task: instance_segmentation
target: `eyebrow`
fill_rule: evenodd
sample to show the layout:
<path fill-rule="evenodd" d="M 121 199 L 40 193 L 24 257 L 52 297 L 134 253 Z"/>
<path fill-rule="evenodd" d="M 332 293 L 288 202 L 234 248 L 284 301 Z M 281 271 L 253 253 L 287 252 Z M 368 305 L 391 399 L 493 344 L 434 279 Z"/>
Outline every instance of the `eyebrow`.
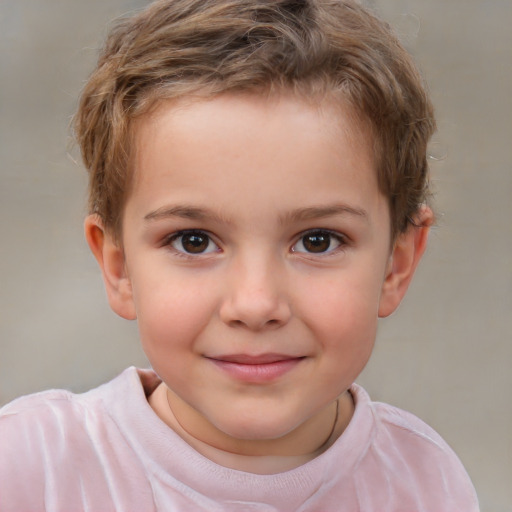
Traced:
<path fill-rule="evenodd" d="M 342 204 L 336 204 L 334 205 L 305 207 L 294 210 L 283 215 L 279 219 L 281 223 L 306 221 L 341 215 L 350 215 L 362 218 L 363 220 L 368 221 L 369 217 L 366 210 Z M 210 210 L 186 205 L 177 205 L 175 206 L 165 206 L 157 209 L 145 215 L 144 220 L 149 221 L 158 220 L 173 217 L 202 221 L 207 219 L 226 223 L 230 222 L 221 216 Z"/>
<path fill-rule="evenodd" d="M 289 213 L 288 213 L 281 218 L 281 222 L 292 221 L 298 222 L 301 221 L 318 219 L 341 215 L 349 215 L 359 217 L 368 222 L 369 220 L 369 216 L 366 210 L 359 208 L 343 204 L 335 204 L 323 206 L 325 205 L 300 208 Z"/>
<path fill-rule="evenodd" d="M 194 220 L 203 220 L 208 219 L 226 222 L 221 216 L 212 211 L 196 207 L 184 205 L 178 205 L 174 206 L 164 206 L 145 215 L 144 220 L 149 221 L 163 219 L 171 217 L 175 217 Z"/>

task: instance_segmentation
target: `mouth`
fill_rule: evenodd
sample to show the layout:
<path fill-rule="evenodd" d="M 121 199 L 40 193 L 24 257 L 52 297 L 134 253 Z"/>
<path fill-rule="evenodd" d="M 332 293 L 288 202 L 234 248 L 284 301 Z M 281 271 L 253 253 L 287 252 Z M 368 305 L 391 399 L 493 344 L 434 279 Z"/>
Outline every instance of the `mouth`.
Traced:
<path fill-rule="evenodd" d="M 234 354 L 211 357 L 207 358 L 219 369 L 230 377 L 243 382 L 252 383 L 263 383 L 275 381 L 293 369 L 306 358 L 281 354 L 273 354 L 269 353 L 260 355 Z"/>

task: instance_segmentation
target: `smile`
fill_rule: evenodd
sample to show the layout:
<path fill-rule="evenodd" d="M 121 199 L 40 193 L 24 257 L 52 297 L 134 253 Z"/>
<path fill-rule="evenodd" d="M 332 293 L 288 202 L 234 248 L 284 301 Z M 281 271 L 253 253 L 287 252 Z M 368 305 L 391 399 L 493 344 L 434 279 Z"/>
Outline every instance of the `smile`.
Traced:
<path fill-rule="evenodd" d="M 271 382 L 281 377 L 296 367 L 305 358 L 286 355 L 272 354 L 265 354 L 256 356 L 241 354 L 230 355 L 208 358 L 212 363 L 224 373 L 237 380 L 249 383 L 262 383 Z"/>

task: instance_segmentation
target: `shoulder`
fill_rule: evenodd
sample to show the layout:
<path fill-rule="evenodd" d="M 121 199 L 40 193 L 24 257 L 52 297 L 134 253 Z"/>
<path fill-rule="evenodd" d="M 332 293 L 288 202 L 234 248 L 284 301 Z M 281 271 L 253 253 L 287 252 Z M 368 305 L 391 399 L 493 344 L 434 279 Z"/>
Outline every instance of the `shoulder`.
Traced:
<path fill-rule="evenodd" d="M 458 457 L 442 437 L 430 426 L 413 414 L 388 404 L 377 402 L 372 402 L 371 407 L 375 423 L 375 443 L 379 445 L 386 445 L 390 443 L 400 449 L 401 456 L 406 460 L 410 458 L 414 461 L 415 465 L 430 464 L 435 460 L 452 469 L 460 470 L 466 475 L 465 471 Z M 422 458 L 417 457 L 421 454 Z"/>
<path fill-rule="evenodd" d="M 51 390 L 22 397 L 13 401 L 0 409 L 0 437 L 8 442 L 2 443 L 2 452 L 11 448 L 19 450 L 25 448 L 38 438 L 46 438 L 52 430 L 61 431 L 65 424 L 80 416 L 80 401 L 76 399 L 76 395 L 64 390 Z M 16 439 L 24 443 L 15 443 Z"/>
<path fill-rule="evenodd" d="M 68 391 L 64 390 L 56 389 L 36 393 L 20 397 L 0 408 L 0 425 L 8 424 L 13 419 L 26 414 L 33 414 L 39 412 L 44 409 L 50 404 L 63 404 L 71 402 L 76 395 Z"/>
<path fill-rule="evenodd" d="M 0 409 L 0 432 L 10 431 L 27 434 L 35 435 L 56 427 L 60 429 L 69 422 L 82 421 L 83 417 L 88 411 L 101 410 L 101 387 L 87 393 L 81 394 L 75 394 L 67 390 L 57 389 L 40 392 L 20 397 L 9 403 Z"/>
<path fill-rule="evenodd" d="M 360 386 L 354 385 L 351 390 L 355 398 L 356 410 L 360 416 L 371 422 L 372 431 L 371 435 L 372 441 L 370 446 L 391 444 L 400 448 L 400 453 L 407 458 L 410 448 L 413 457 L 418 456 L 418 450 L 427 454 L 431 457 L 439 456 L 461 464 L 454 452 L 437 432 L 414 414 L 385 403 L 371 401 L 365 390 Z"/>
<path fill-rule="evenodd" d="M 101 394 L 95 393 L 91 396 L 87 394 L 74 394 L 65 390 L 50 390 L 18 398 L 0 409 L 0 437 L 3 441 L 0 446 L 0 472 L 8 467 L 26 470 L 47 464 L 47 456 L 50 452 L 54 461 L 60 456 L 65 456 L 66 452 L 78 449 L 87 437 L 86 432 L 91 424 L 90 419 L 95 423 L 106 413 L 101 400 Z"/>
<path fill-rule="evenodd" d="M 49 500 L 57 499 L 59 503 L 70 503 L 86 489 L 94 489 L 94 495 L 108 497 L 111 484 L 117 479 L 121 488 L 127 487 L 121 480 L 125 476 L 116 465 L 120 464 L 129 467 L 132 474 L 137 471 L 137 461 L 125 440 L 115 420 L 110 413 L 114 402 L 121 400 L 132 402 L 131 387 L 139 386 L 139 393 L 143 396 L 141 381 L 135 369 L 129 369 L 112 381 L 83 394 L 76 394 L 63 390 L 52 390 L 19 398 L 0 409 L 0 510 L 40 510 L 42 496 Z"/>
<path fill-rule="evenodd" d="M 143 386 L 151 386 L 155 385 L 151 380 L 153 373 L 130 368 L 111 381 L 87 392 L 78 394 L 65 390 L 51 390 L 24 396 L 13 401 L 0 409 L 0 438 L 5 439 L 22 438 L 26 441 L 42 439 L 48 440 L 53 436 L 58 436 L 59 442 L 66 439 L 66 442 L 75 441 L 81 432 L 86 433 L 88 439 L 96 431 L 111 422 L 115 423 L 110 414 L 113 404 L 130 402 L 131 407 L 136 406 L 133 402 L 133 394 L 136 390 L 143 397 L 145 390 Z M 10 443 L 2 443 L 3 450 Z"/>
<path fill-rule="evenodd" d="M 397 437 L 404 442 L 410 441 L 419 444 L 435 451 L 453 453 L 451 449 L 439 434 L 431 427 L 418 417 L 411 413 L 394 406 L 380 402 L 372 402 L 371 407 L 376 423 L 377 429 L 379 433 L 389 432 L 393 437 Z"/>
<path fill-rule="evenodd" d="M 478 503 L 472 483 L 465 469 L 456 454 L 437 432 L 413 414 L 384 403 L 372 402 L 362 388 L 356 386 L 354 390 L 356 399 L 356 406 L 365 407 L 368 421 L 372 423 L 364 454 L 359 463 L 359 467 L 362 473 L 385 486 L 389 486 L 389 475 L 393 475 L 396 487 L 406 494 L 410 493 L 418 502 L 431 504 L 427 510 L 451 510 L 464 510 L 471 511 L 478 510 Z"/>
<path fill-rule="evenodd" d="M 98 387 L 84 393 L 76 394 L 66 390 L 60 389 L 49 390 L 20 397 L 0 408 L 0 425 L 5 427 L 17 422 L 24 423 L 25 418 L 36 417 L 45 423 L 47 419 L 50 425 L 52 418 L 58 420 L 59 425 L 64 421 L 74 419 L 82 420 L 84 414 L 95 413 L 106 413 L 109 408 L 111 402 L 128 401 L 132 398 L 131 394 L 135 392 L 142 395 L 148 395 L 156 388 L 160 381 L 156 375 L 151 370 L 142 370 L 132 367 L 127 369 L 114 379 Z"/>
<path fill-rule="evenodd" d="M 41 510 L 46 499 L 48 488 L 61 478 L 63 472 L 70 469 L 69 460 L 84 450 L 84 436 L 79 433 L 82 425 L 80 400 L 76 400 L 75 395 L 63 390 L 52 390 L 22 397 L 3 407 L 0 412 L 0 509 L 8 511 L 13 510 Z"/>

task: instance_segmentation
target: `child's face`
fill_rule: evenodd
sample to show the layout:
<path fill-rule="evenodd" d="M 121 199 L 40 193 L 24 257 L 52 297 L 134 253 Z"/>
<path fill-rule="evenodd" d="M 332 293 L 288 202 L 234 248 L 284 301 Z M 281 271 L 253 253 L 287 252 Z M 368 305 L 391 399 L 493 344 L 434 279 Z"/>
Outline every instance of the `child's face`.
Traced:
<path fill-rule="evenodd" d="M 136 126 L 135 180 L 123 217 L 124 267 L 119 271 L 118 296 L 110 291 L 112 307 L 125 318 L 137 317 L 143 347 L 153 367 L 172 392 L 181 424 L 194 430 L 188 421 L 202 424 L 197 433 L 215 428 L 231 437 L 247 439 L 275 439 L 293 430 L 320 413 L 351 385 L 368 361 L 375 339 L 378 315 L 388 315 L 398 303 L 388 292 L 393 271 L 389 208 L 377 185 L 376 170 L 367 133 L 339 106 L 328 102 L 313 104 L 285 94 L 278 97 L 226 96 L 178 105 L 165 103 Z"/>

